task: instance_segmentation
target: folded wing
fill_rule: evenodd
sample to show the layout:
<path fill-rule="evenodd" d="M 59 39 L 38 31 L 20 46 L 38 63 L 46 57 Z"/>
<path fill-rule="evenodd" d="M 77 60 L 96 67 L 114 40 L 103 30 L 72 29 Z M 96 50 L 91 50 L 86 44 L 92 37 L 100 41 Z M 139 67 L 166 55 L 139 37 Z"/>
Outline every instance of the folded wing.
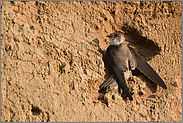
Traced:
<path fill-rule="evenodd" d="M 125 61 L 125 58 L 120 56 L 121 54 L 116 53 L 117 48 L 113 46 L 109 46 L 106 53 L 107 58 L 110 66 L 112 70 L 113 76 L 115 77 L 119 87 L 121 88 L 126 95 L 127 96 L 128 96 L 130 100 L 134 100 L 132 98 L 131 92 L 130 94 L 129 89 L 127 86 L 124 74 L 125 69 L 128 63 L 123 62 L 122 58 L 124 58 Z"/>

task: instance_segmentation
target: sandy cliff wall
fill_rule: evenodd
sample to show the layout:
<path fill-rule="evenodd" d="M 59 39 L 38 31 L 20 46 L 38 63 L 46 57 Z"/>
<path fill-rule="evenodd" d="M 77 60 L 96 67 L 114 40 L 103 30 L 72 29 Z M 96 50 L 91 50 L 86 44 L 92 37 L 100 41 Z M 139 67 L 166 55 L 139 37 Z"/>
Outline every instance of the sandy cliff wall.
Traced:
<path fill-rule="evenodd" d="M 78 121 L 82 122 L 86 121 L 101 122 L 107 121 L 114 122 L 136 122 L 159 121 L 161 122 L 182 121 L 182 38 L 182 2 L 62 2 L 35 2 L 1 2 L 1 121 L 16 122 L 45 122 Z M 163 79 L 168 88 L 167 90 L 162 89 L 151 82 L 143 76 L 133 76 L 129 82 L 129 86 L 133 92 L 134 101 L 124 100 L 116 92 L 109 92 L 105 94 L 98 94 L 99 87 L 111 74 L 105 59 L 105 51 L 110 42 L 105 36 L 117 30 L 124 31 L 128 43 L 140 53 Z M 99 46 L 93 42 L 94 38 L 99 40 Z"/>

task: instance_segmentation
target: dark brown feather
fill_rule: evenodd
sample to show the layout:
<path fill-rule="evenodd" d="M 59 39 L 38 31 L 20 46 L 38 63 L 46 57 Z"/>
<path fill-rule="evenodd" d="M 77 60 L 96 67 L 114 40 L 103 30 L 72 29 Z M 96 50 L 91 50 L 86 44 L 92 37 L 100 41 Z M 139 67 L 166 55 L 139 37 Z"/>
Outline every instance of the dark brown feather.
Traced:
<path fill-rule="evenodd" d="M 113 75 L 111 77 L 100 86 L 100 90 L 98 91 L 99 93 L 109 88 L 110 88 L 111 85 L 116 82 L 116 81 Z"/>
<path fill-rule="evenodd" d="M 161 86 L 162 88 L 167 89 L 166 85 L 165 84 L 158 74 L 154 71 L 152 67 L 143 59 L 142 58 L 135 50 L 130 47 L 129 48 L 132 54 L 136 61 L 136 68 L 139 70 L 152 81 L 157 84 Z"/>

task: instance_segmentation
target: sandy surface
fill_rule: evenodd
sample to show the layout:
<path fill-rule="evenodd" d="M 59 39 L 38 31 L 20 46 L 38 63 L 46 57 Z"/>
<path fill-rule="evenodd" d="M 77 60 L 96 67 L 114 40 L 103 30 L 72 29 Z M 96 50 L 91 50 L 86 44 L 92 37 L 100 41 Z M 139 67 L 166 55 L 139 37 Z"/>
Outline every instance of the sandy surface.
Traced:
<path fill-rule="evenodd" d="M 83 122 L 140 122 L 156 121 L 163 122 L 182 122 L 182 37 L 182 2 L 63 2 L 59 2 L 1 2 L 1 121 L 4 122 L 58 122 L 67 121 L 72 122 L 76 121 Z M 161 77 L 169 89 L 165 90 L 154 84 L 142 75 L 138 76 L 132 76 L 128 83 L 133 93 L 134 101 L 125 100 L 117 93 L 109 91 L 108 93 L 98 93 L 99 87 L 111 74 L 110 70 L 105 58 L 105 51 L 109 44 L 109 39 L 105 36 L 117 30 L 125 32 L 125 36 L 127 41 L 137 52 L 141 54 Z M 99 46 L 92 41 L 97 39 L 99 40 Z"/>

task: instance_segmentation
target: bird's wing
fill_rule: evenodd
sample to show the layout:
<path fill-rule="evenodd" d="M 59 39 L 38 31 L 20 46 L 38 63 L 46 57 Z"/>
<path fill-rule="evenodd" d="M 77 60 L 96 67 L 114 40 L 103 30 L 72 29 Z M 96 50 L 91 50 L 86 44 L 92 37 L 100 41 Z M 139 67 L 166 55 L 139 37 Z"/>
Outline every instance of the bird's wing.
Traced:
<path fill-rule="evenodd" d="M 125 69 L 128 63 L 124 62 L 126 60 L 122 58 L 125 58 L 119 55 L 122 55 L 116 52 L 117 48 L 116 48 L 113 46 L 109 46 L 106 53 L 107 58 L 110 66 L 112 70 L 112 72 L 114 76 L 115 77 L 119 87 L 121 88 L 126 95 L 127 96 L 131 99 L 129 100 L 133 100 L 132 97 L 131 93 L 129 92 L 129 88 L 127 86 L 124 74 Z"/>
<path fill-rule="evenodd" d="M 111 77 L 100 86 L 100 90 L 98 91 L 99 93 L 105 90 L 111 88 L 109 89 L 113 89 L 113 85 L 114 87 L 116 83 L 116 86 L 118 86 L 116 82 L 116 80 L 112 74 Z"/>
<path fill-rule="evenodd" d="M 121 88 L 119 88 L 119 87 L 116 80 L 113 75 L 112 73 L 111 77 L 100 86 L 100 90 L 98 91 L 99 93 L 107 89 L 118 89 L 114 91 L 118 91 L 118 93 L 122 95 Z"/>
<path fill-rule="evenodd" d="M 157 84 L 161 86 L 162 88 L 167 89 L 167 88 L 165 84 L 158 74 L 154 71 L 152 67 L 143 59 L 142 58 L 135 50 L 130 47 L 129 48 L 130 50 L 132 55 L 132 59 L 135 59 L 136 64 L 135 65 L 138 70 L 139 70 L 152 81 Z M 133 67 L 134 67 L 134 66 L 130 66 Z M 132 62 L 134 62 L 133 60 Z M 131 65 L 131 63 L 129 64 Z"/>

